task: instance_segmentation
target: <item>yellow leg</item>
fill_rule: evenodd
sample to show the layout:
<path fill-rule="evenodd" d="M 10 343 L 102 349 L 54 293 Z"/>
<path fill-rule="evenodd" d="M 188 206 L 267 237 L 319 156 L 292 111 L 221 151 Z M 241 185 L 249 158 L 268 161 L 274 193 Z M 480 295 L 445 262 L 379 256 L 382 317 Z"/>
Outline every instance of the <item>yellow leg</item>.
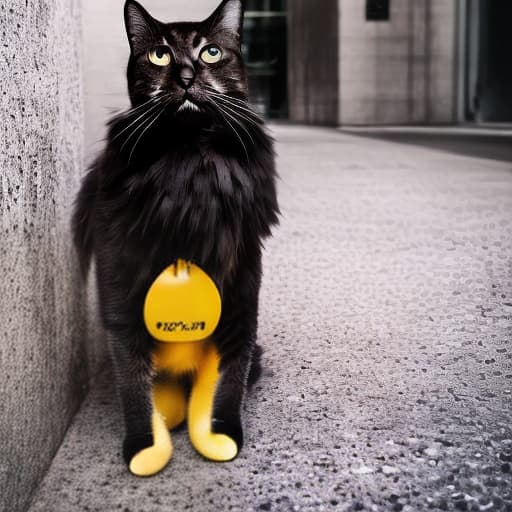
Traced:
<path fill-rule="evenodd" d="M 155 407 L 152 417 L 152 426 L 154 445 L 144 449 L 135 455 L 131 460 L 129 466 L 130 472 L 137 476 L 150 476 L 155 474 L 162 470 L 168 463 L 172 455 L 173 448 L 169 432 L 164 421 Z"/>
<path fill-rule="evenodd" d="M 188 419 L 188 429 L 191 442 L 195 449 L 207 459 L 220 462 L 234 459 L 238 451 L 237 445 L 229 436 L 222 434 L 211 433 L 213 407 L 215 392 L 219 377 L 218 367 L 219 363 L 219 357 L 214 346 L 210 345 L 207 349 L 193 385 L 189 404 Z"/>
<path fill-rule="evenodd" d="M 153 397 L 156 408 L 161 415 L 166 425 L 167 429 L 172 430 L 183 422 L 186 416 L 186 400 L 185 389 L 181 384 L 170 379 L 166 379 L 162 378 L 155 381 L 153 385 Z"/>

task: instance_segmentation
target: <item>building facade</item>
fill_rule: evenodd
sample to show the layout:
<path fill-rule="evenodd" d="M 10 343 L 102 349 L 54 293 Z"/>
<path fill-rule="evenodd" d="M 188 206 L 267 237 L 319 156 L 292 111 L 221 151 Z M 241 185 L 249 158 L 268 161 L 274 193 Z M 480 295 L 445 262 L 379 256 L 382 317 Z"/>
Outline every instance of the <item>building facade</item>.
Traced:
<path fill-rule="evenodd" d="M 264 117 L 288 119 L 293 122 L 326 125 L 431 125 L 512 122 L 512 67 L 508 63 L 507 49 L 512 48 L 512 31 L 507 27 L 512 15 L 512 3 L 504 0 L 245 0 L 244 51 L 248 69 L 252 104 Z M 127 106 L 125 71 L 128 50 L 122 15 L 123 1 L 84 0 L 86 124 L 88 153 L 97 148 L 103 134 L 103 126 L 111 108 Z M 141 0 L 154 16 L 165 21 L 198 20 L 207 16 L 221 0 Z"/>
<path fill-rule="evenodd" d="M 289 95 L 291 119 L 298 121 L 345 125 L 422 124 L 438 124 L 451 123 L 456 120 L 456 83 L 457 47 L 454 29 L 457 18 L 457 2 L 453 0 L 395 0 L 374 2 L 361 0 L 323 0 L 321 10 L 318 3 L 307 0 L 292 0 L 289 4 L 290 40 Z M 311 20 L 303 38 L 299 26 L 305 25 L 304 20 Z M 308 58 L 305 62 L 302 57 L 307 51 Z M 327 61 L 319 65 L 320 58 Z"/>
<path fill-rule="evenodd" d="M 340 125 L 439 124 L 512 122 L 512 74 L 506 54 L 506 48 L 512 48 L 512 32 L 506 27 L 512 16 L 512 2 L 477 0 L 326 0 L 317 3 L 306 0 L 289 0 L 288 5 L 289 105 L 290 119 L 301 122 Z"/>

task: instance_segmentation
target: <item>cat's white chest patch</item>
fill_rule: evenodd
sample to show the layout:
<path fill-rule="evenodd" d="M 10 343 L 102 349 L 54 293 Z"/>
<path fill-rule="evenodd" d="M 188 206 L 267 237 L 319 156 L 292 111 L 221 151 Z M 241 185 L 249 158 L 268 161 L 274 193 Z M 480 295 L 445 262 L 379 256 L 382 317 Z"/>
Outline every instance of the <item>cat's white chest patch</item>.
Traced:
<path fill-rule="evenodd" d="M 189 110 L 196 111 L 200 111 L 199 107 L 189 100 L 188 99 L 178 108 L 178 112 L 180 111 Z"/>

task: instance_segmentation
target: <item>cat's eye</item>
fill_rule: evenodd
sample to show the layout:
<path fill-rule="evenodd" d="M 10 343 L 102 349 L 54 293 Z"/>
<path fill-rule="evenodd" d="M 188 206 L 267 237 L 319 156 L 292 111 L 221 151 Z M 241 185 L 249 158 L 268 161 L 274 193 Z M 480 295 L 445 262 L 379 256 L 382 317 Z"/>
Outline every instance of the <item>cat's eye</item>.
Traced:
<path fill-rule="evenodd" d="M 148 60 L 155 65 L 162 67 L 168 66 L 171 62 L 171 56 L 169 48 L 165 46 L 158 46 L 148 51 Z"/>
<path fill-rule="evenodd" d="M 221 50 L 218 46 L 210 45 L 202 51 L 200 56 L 203 61 L 208 64 L 214 64 L 220 61 L 223 55 Z"/>

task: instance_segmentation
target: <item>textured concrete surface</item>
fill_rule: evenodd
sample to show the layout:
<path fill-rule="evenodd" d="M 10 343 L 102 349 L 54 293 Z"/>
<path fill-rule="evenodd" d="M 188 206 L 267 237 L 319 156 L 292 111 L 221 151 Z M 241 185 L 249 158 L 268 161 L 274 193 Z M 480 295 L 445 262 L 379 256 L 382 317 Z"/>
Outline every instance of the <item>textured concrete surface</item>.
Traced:
<path fill-rule="evenodd" d="M 83 127 L 79 38 L 80 32 L 79 1 L 67 0 L 0 1 L 0 29 L 2 36 L 0 48 L 0 228 L 1 232 L 0 257 L 0 510 L 8 512 L 24 510 L 34 490 L 48 467 L 83 396 L 88 374 L 88 350 L 84 342 L 84 315 L 77 272 L 68 229 L 70 207 L 82 168 L 82 133 Z"/>
<path fill-rule="evenodd" d="M 176 456 L 159 476 L 144 481 L 128 475 L 119 454 L 122 430 L 118 406 L 114 399 L 110 372 L 105 374 L 78 414 L 30 511 L 34 512 L 123 511 L 337 511 L 512 510 L 512 350 L 510 343 L 512 331 L 512 171 L 510 163 L 464 157 L 422 148 L 344 135 L 336 131 L 276 126 L 281 176 L 282 226 L 267 245 L 259 334 L 265 349 L 265 372 L 245 408 L 247 443 L 239 459 L 226 465 L 206 462 L 193 452 L 183 431 L 174 435 Z"/>

